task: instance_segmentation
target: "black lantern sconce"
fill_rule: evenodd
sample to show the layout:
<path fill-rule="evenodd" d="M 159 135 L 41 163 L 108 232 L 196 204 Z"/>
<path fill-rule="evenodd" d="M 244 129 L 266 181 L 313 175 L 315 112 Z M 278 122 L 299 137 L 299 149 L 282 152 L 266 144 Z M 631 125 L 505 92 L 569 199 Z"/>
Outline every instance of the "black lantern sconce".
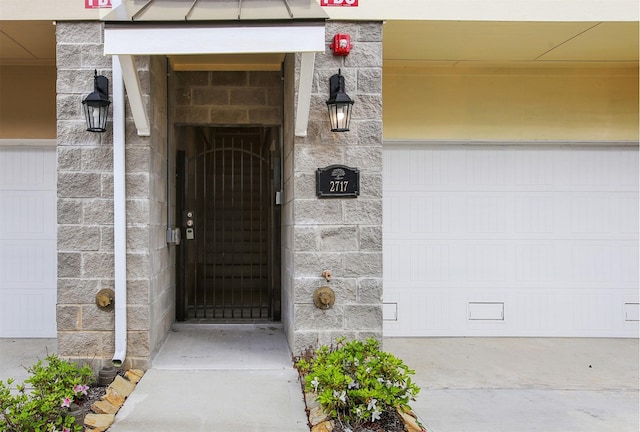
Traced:
<path fill-rule="evenodd" d="M 354 102 L 345 92 L 345 84 L 344 77 L 340 74 L 340 68 L 338 73 L 330 77 L 330 97 L 326 103 L 328 108 L 332 132 L 344 132 L 349 131 L 349 127 L 351 116 L 351 109 Z"/>
<path fill-rule="evenodd" d="M 108 94 L 109 90 L 109 81 L 104 75 L 97 76 L 97 69 L 94 72 L 94 92 L 90 93 L 82 102 L 87 126 L 87 131 L 94 132 L 105 132 L 109 105 L 111 104 Z"/>

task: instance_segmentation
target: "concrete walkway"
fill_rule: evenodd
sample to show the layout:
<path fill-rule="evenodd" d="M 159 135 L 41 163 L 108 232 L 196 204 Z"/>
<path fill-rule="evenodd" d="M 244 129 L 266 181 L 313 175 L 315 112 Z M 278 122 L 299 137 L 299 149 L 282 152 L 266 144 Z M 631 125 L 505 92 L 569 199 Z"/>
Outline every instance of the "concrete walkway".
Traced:
<path fill-rule="evenodd" d="M 216 431 L 309 432 L 301 388 L 282 329 L 274 325 L 177 325 L 154 360 L 152 367 L 145 375 L 117 415 L 110 432 L 135 432 Z"/>
<path fill-rule="evenodd" d="M 464 338 L 386 338 L 383 349 L 396 355 L 417 372 L 413 380 L 423 389 L 412 406 L 431 432 L 636 432 L 640 430 L 638 386 L 639 382 L 638 339 Z M 308 431 L 300 387 L 281 327 L 277 326 L 177 326 L 153 361 L 153 365 L 120 410 L 110 432 L 179 431 Z M 55 350 L 55 340 L 22 340 L 0 339 L 0 380 L 25 371 L 20 365 L 28 366 Z"/>

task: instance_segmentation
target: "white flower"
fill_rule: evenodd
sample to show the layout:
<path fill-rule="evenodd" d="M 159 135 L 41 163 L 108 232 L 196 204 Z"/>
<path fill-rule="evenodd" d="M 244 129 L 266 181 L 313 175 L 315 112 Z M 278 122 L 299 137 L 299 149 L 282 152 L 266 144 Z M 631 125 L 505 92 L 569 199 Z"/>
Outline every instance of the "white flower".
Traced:
<path fill-rule="evenodd" d="M 353 363 L 356 367 L 359 366 L 359 360 L 356 358 L 354 358 L 354 362 Z"/>
<path fill-rule="evenodd" d="M 315 392 L 317 392 L 317 389 L 319 385 L 319 382 L 318 377 L 314 377 L 314 378 L 311 382 L 312 387 L 313 385 L 314 391 Z"/>
<path fill-rule="evenodd" d="M 387 388 L 391 388 L 392 384 L 391 381 L 387 380 L 385 384 Z"/>
<path fill-rule="evenodd" d="M 338 398 L 338 399 L 344 403 L 346 403 L 346 391 L 342 390 L 344 391 L 339 392 L 335 390 L 333 392 L 334 397 Z"/>
<path fill-rule="evenodd" d="M 380 417 L 381 411 L 379 411 L 376 407 L 376 409 L 372 414 L 372 418 L 371 416 L 372 422 L 374 422 L 380 419 Z"/>
<path fill-rule="evenodd" d="M 348 385 L 348 389 L 350 390 L 354 388 L 358 389 L 360 387 L 359 383 L 354 380 L 352 379 L 354 378 L 350 378 L 351 380 Z"/>
<path fill-rule="evenodd" d="M 376 407 L 377 401 L 377 399 L 373 398 L 369 401 L 367 408 L 367 410 L 371 411 L 372 410 L 377 410 L 377 405 Z"/>
<path fill-rule="evenodd" d="M 383 383 L 384 381 L 385 380 L 381 377 L 380 377 L 377 379 L 379 383 Z"/>

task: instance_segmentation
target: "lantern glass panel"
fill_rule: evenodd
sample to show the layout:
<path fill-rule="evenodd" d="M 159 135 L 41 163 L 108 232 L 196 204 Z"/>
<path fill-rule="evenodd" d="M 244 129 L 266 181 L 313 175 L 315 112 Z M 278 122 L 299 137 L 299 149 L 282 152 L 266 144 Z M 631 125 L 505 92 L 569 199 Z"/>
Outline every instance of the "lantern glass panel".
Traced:
<path fill-rule="evenodd" d="M 87 131 L 94 132 L 105 132 L 108 114 L 108 110 L 109 104 L 99 103 L 93 103 L 89 102 L 84 104 L 85 117 L 87 125 Z"/>
<path fill-rule="evenodd" d="M 336 132 L 342 132 L 349 131 L 349 126 L 350 122 L 352 102 L 344 103 L 338 103 L 328 104 L 328 109 L 330 118 L 331 126 L 331 131 Z"/>

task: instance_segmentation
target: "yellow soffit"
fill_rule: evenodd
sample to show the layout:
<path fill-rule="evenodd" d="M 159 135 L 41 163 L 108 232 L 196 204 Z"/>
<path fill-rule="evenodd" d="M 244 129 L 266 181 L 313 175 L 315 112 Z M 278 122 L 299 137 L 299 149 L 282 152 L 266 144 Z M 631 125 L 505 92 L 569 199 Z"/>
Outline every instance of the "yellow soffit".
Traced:
<path fill-rule="evenodd" d="M 585 64 L 600 64 L 612 62 L 626 63 L 638 61 L 638 22 L 512 22 L 413 21 L 387 21 L 383 28 L 383 45 L 385 65 L 401 66 L 422 65 L 429 63 L 452 64 L 477 62 L 486 64 L 523 63 L 535 63 L 542 66 L 545 62 L 557 64 L 563 62 L 581 62 Z"/>
<path fill-rule="evenodd" d="M 279 71 L 284 60 L 284 54 L 251 54 L 245 55 L 241 54 L 221 55 L 193 55 L 169 56 L 172 68 L 177 71 Z"/>

